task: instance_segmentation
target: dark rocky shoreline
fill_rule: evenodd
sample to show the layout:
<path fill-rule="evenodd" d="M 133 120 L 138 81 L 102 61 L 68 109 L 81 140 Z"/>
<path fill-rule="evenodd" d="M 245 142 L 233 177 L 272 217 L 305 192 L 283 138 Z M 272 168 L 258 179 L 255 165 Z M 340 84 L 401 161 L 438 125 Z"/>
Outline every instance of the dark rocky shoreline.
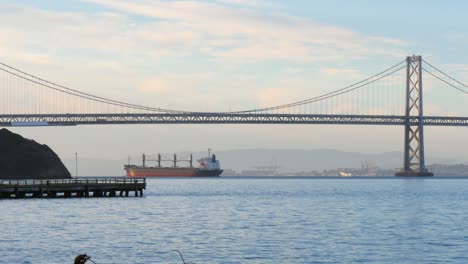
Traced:
<path fill-rule="evenodd" d="M 33 140 L 27 139 L 6 129 L 0 129 L 0 179 L 68 179 L 72 178 L 70 173 L 55 152 L 46 145 L 40 144 Z"/>

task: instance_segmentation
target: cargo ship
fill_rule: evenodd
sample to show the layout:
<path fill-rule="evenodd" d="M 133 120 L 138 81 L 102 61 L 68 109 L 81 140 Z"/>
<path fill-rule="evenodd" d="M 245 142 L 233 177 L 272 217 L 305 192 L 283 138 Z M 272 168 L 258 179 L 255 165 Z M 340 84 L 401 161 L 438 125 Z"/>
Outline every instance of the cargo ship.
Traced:
<path fill-rule="evenodd" d="M 191 153 L 189 159 L 177 159 L 177 155 L 175 154 L 172 160 L 162 159 L 160 154 L 157 155 L 157 159 L 153 160 L 147 159 L 145 154 L 142 155 L 142 165 L 124 165 L 124 169 L 126 172 L 127 177 L 216 177 L 221 175 L 223 171 L 220 167 L 220 163 L 215 154 L 211 154 L 209 149 L 208 156 L 197 160 L 199 164 L 197 168 L 193 166 L 193 157 Z M 181 162 L 189 162 L 189 167 L 179 167 L 177 164 Z M 146 166 L 147 161 L 157 161 L 157 166 Z M 173 164 L 170 167 L 162 166 L 162 162 L 169 161 Z"/>

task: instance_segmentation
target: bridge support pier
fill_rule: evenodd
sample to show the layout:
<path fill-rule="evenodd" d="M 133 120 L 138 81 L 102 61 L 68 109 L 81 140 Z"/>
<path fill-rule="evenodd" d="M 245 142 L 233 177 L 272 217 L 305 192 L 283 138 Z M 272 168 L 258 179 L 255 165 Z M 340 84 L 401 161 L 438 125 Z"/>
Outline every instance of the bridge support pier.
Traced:
<path fill-rule="evenodd" d="M 408 176 L 412 177 L 419 176 L 433 176 L 433 174 L 426 169 L 424 155 L 424 137 L 423 108 L 422 75 L 422 56 L 411 56 L 407 58 L 407 75 L 405 112 L 406 122 L 404 130 L 404 167 L 394 175 L 397 176 Z M 410 122 L 410 117 L 417 117 L 419 121 L 415 124 Z"/>

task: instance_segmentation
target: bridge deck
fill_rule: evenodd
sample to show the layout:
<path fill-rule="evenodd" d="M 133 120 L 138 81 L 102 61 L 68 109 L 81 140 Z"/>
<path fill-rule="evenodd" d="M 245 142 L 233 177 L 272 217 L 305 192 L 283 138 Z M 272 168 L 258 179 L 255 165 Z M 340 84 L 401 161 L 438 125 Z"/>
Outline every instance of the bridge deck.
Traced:
<path fill-rule="evenodd" d="M 65 126 L 88 125 L 125 124 L 325 124 L 348 125 L 418 125 L 418 116 L 412 116 L 408 118 L 403 116 L 367 115 L 325 115 L 303 114 L 266 114 L 256 113 L 252 114 L 240 113 L 175 113 L 136 114 L 129 113 L 127 114 L 47 114 L 23 115 L 0 115 L 0 126 L 6 127 L 21 126 Z M 454 117 L 424 116 L 423 120 L 424 126 L 468 126 L 468 117 Z"/>

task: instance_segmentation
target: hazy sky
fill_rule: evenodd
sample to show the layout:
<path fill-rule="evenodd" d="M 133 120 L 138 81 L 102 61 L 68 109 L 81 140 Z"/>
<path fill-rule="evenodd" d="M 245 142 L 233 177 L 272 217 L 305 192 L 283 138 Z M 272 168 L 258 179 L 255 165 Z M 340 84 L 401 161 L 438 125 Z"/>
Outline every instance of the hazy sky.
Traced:
<path fill-rule="evenodd" d="M 398 62 L 408 55 L 419 54 L 468 84 L 468 21 L 466 17 L 467 1 L 322 1 L 214 0 L 210 1 L 88 0 L 84 1 L 22 0 L 8 1 L 0 1 L 0 61 L 64 85 L 87 92 L 133 103 L 176 109 L 207 111 L 236 110 L 288 102 L 312 97 L 362 79 Z M 28 137 L 49 145 L 65 158 L 73 157 L 75 152 L 85 157 L 121 159 L 130 154 L 181 151 L 200 151 L 209 147 L 220 150 L 240 148 L 324 148 L 368 152 L 403 151 L 403 127 L 304 126 L 200 125 L 140 125 L 136 126 L 94 126 L 12 129 Z M 426 128 L 426 157 L 430 163 L 431 155 L 453 157 L 466 162 L 466 128 Z"/>

